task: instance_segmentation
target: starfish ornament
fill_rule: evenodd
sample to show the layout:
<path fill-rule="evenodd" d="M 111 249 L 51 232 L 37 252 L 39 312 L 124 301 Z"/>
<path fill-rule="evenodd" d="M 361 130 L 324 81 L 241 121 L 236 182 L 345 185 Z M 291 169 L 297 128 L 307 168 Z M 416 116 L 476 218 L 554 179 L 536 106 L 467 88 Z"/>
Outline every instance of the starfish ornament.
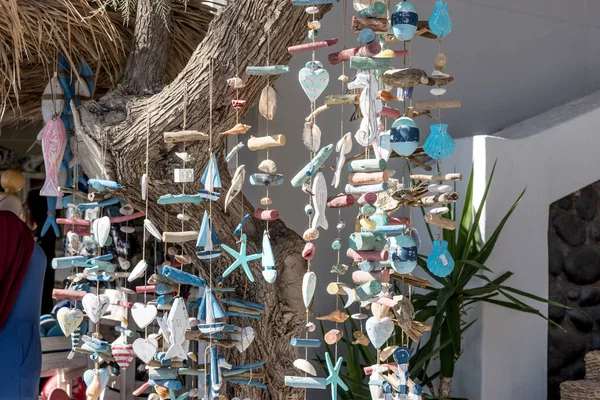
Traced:
<path fill-rule="evenodd" d="M 334 368 L 329 352 L 326 352 L 326 362 L 327 368 L 329 375 L 326 379 L 326 384 L 331 385 L 331 390 L 332 400 L 337 400 L 337 391 L 339 385 L 344 391 L 348 391 L 348 387 L 339 376 L 340 371 L 342 364 L 343 358 L 339 357 Z"/>
<path fill-rule="evenodd" d="M 248 267 L 248 262 L 262 258 L 262 253 L 255 254 L 251 255 L 246 255 L 246 247 L 247 245 L 246 234 L 242 234 L 241 243 L 239 253 L 223 243 L 220 247 L 237 259 L 223 272 L 223 277 L 226 277 L 234 271 L 238 267 L 241 265 L 244 271 L 251 282 L 254 282 L 255 280 L 249 266 Z"/>

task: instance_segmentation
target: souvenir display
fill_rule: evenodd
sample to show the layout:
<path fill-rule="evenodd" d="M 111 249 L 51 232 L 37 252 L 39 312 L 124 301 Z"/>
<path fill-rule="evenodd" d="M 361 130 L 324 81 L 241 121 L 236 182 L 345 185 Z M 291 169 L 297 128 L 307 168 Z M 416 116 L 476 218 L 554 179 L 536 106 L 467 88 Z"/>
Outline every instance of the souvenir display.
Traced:
<path fill-rule="evenodd" d="M 316 40 L 321 22 L 316 20 L 320 5 L 337 1 L 304 0 L 291 3 L 303 7 L 314 18 L 309 24 L 308 43 L 289 47 L 290 54 L 312 51 L 312 59 L 299 72 L 299 81 L 311 104 L 311 112 L 306 119 L 302 138 L 313 159 L 290 181 L 294 187 L 301 187 L 310 196 L 305 211 L 309 219 L 309 225 L 303 236 L 307 242 L 303 252 L 308 270 L 302 282 L 302 296 L 309 317 L 311 301 L 317 286 L 317 277 L 311 270 L 311 260 L 318 249 L 315 242 L 321 229 L 327 229 L 328 222 L 321 204 L 323 197 L 327 207 L 338 210 L 337 237 L 330 247 L 337 253 L 337 263 L 330 269 L 337 279 L 327 284 L 327 292 L 336 297 L 335 308 L 330 314 L 316 319 L 336 324 L 330 328 L 324 323 L 323 340 L 330 346 L 324 357 L 329 379 L 318 378 L 303 358 L 293 364 L 305 376 L 286 376 L 286 385 L 308 389 L 324 389 L 330 384 L 332 400 L 337 399 L 338 391 L 348 389 L 337 377 L 341 357 L 334 363 L 331 357 L 338 354 L 337 344 L 343 337 L 341 324 L 349 318 L 357 321 L 353 345 L 376 348 L 378 363 L 368 368 L 369 386 L 373 400 L 392 398 L 420 399 L 422 389 L 408 377 L 409 340 L 416 341 L 432 326 L 414 320 L 414 309 L 410 300 L 412 285 L 427 286 L 428 281 L 411 276 L 418 262 L 419 235 L 412 226 L 412 207 L 424 207 L 426 223 L 444 229 L 455 229 L 455 223 L 444 216 L 448 211 L 446 205 L 457 201 L 459 196 L 446 181 L 461 180 L 460 174 L 433 176 L 407 173 L 406 166 L 413 164 L 431 170 L 427 160 L 433 160 L 441 171 L 441 160 L 451 155 L 455 146 L 441 115 L 441 109 L 460 107 L 460 101 L 441 100 L 453 78 L 445 72 L 446 58 L 441 52 L 442 39 L 450 33 L 452 26 L 446 1 L 436 0 L 434 13 L 428 21 L 420 21 L 416 7 L 406 0 L 393 4 L 375 0 L 356 1 L 352 4 L 359 15 L 352 16 L 352 28 L 357 35 L 357 45 L 347 49 L 344 39 L 341 50 L 329 54 L 328 59 L 331 65 L 341 65 L 341 93 L 324 96 L 323 107 L 315 104 L 329 81 L 329 73 L 315 57 L 315 50 L 338 44 L 338 39 Z M 435 58 L 435 68 L 432 74 L 412 66 L 411 41 L 420 36 L 438 40 L 440 52 Z M 341 107 L 340 136 L 336 143 L 319 147 L 329 139 L 315 125 L 315 116 L 335 106 Z M 426 265 L 431 273 L 443 277 L 452 271 L 454 263 L 442 239 L 434 243 Z M 331 185 L 340 192 L 328 196 L 321 182 L 323 172 L 319 171 L 335 148 L 337 156 Z M 341 208 L 358 207 L 356 220 L 346 242 L 341 233 L 347 223 L 341 219 Z M 312 324 L 307 318 L 306 335 L 291 342 L 294 347 L 318 347 L 321 341 L 309 338 Z M 353 106 L 355 110 L 350 120 L 361 121 L 355 133 L 345 132 L 344 106 Z M 431 125 L 428 137 L 419 129 L 418 119 L 421 115 L 435 118 L 437 123 Z M 412 101 L 413 92 L 427 86 L 436 100 Z M 404 347 L 385 347 L 386 341 L 398 331 L 402 331 Z M 355 288 L 342 281 L 339 277 L 355 267 L 351 277 Z M 346 38 L 346 2 L 341 5 L 344 30 L 341 35 Z M 398 171 L 392 167 L 394 158 L 401 158 Z M 340 185 L 345 168 L 348 173 L 347 184 Z M 342 251 L 350 261 L 346 264 L 341 258 Z M 353 150 L 361 147 L 359 154 L 352 155 Z M 394 365 L 387 361 L 393 354 Z M 396 287 L 392 280 L 404 283 Z M 399 42 L 403 49 L 393 49 Z M 356 304 L 358 311 L 349 312 Z M 337 300 L 344 297 L 345 305 Z"/>

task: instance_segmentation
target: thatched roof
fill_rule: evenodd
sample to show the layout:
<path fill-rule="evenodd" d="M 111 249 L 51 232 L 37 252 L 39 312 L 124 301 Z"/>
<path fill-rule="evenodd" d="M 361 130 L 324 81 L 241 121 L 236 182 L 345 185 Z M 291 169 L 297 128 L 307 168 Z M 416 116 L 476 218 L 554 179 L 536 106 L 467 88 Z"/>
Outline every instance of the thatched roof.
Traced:
<path fill-rule="evenodd" d="M 118 84 L 125 65 L 135 23 L 133 14 L 128 26 L 124 25 L 120 13 L 105 9 L 98 9 L 98 2 L 83 0 L 4 0 L 0 6 L 0 126 L 17 122 L 28 122 L 41 119 L 40 98 L 46 85 L 56 68 L 58 53 L 66 55 L 72 65 L 77 65 L 81 59 L 87 62 L 96 76 L 95 98 Z M 185 10 L 183 4 L 173 3 L 173 43 L 168 66 L 168 79 L 174 78 L 187 62 L 192 52 L 205 35 L 215 9 L 200 0 L 188 0 Z"/>

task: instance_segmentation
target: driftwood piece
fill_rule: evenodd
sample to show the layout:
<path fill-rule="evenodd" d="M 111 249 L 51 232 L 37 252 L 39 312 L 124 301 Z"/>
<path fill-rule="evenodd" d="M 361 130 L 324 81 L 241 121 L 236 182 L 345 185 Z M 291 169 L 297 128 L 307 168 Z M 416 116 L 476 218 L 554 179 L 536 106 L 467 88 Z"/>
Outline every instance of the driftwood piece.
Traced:
<path fill-rule="evenodd" d="M 448 193 L 435 194 L 437 195 L 422 197 L 416 204 L 416 206 L 420 206 L 429 207 L 443 204 L 454 203 L 458 201 L 459 197 L 459 192 L 446 192 Z"/>
<path fill-rule="evenodd" d="M 270 75 L 279 75 L 284 73 L 288 73 L 290 69 L 287 65 L 275 65 L 271 66 L 246 66 L 246 74 L 249 75 L 261 76 Z"/>
<path fill-rule="evenodd" d="M 329 294 L 334 295 L 346 295 L 346 290 L 345 292 L 344 288 L 348 288 L 350 287 L 346 284 L 342 282 L 332 282 L 330 283 L 329 283 L 326 289 Z"/>
<path fill-rule="evenodd" d="M 165 243 L 182 243 L 190 241 L 196 241 L 198 236 L 198 231 L 186 231 L 182 232 L 162 232 L 162 241 Z"/>
<path fill-rule="evenodd" d="M 391 107 L 385 106 L 383 106 L 381 111 L 378 114 L 381 116 L 389 118 L 397 119 L 401 117 L 402 113 L 400 110 Z"/>
<path fill-rule="evenodd" d="M 330 106 L 326 104 L 323 105 L 317 108 L 312 112 L 305 118 L 305 121 L 308 122 L 312 121 L 312 119 L 321 113 L 325 111 L 330 108 Z"/>
<path fill-rule="evenodd" d="M 420 69 L 412 68 L 406 68 L 402 69 L 388 70 L 383 75 L 383 82 L 389 86 L 399 88 L 406 88 L 413 87 L 420 84 L 427 84 L 431 81 L 426 72 Z"/>
<path fill-rule="evenodd" d="M 388 171 L 384 170 L 385 171 L 361 172 L 351 173 L 348 178 L 348 182 L 353 185 L 366 185 L 383 183 L 387 183 L 389 178 Z"/>
<path fill-rule="evenodd" d="M 429 78 L 428 76 L 428 81 L 426 84 L 429 86 L 444 86 L 450 84 L 454 82 L 454 78 L 450 76 L 451 77 L 440 77 L 430 76 Z"/>
<path fill-rule="evenodd" d="M 261 220 L 266 221 L 271 221 L 275 220 L 279 218 L 279 212 L 276 210 L 270 209 L 272 210 L 266 210 L 259 208 L 257 208 L 254 212 L 254 217 Z"/>
<path fill-rule="evenodd" d="M 415 106 L 419 109 L 448 109 L 461 108 L 462 104 L 460 100 L 425 100 L 421 101 L 417 101 Z"/>
<path fill-rule="evenodd" d="M 280 147 L 285 145 L 286 141 L 285 135 L 281 134 L 279 135 L 255 137 L 253 135 L 248 141 L 247 146 L 249 150 L 253 151 L 262 150 L 273 147 Z"/>
<path fill-rule="evenodd" d="M 356 94 L 348 94 L 344 95 L 338 94 L 333 95 L 329 95 L 325 97 L 324 102 L 327 105 L 331 105 L 352 104 L 359 104 L 360 95 Z"/>
<path fill-rule="evenodd" d="M 311 51 L 332 46 L 336 45 L 340 39 L 337 38 L 333 38 L 324 40 L 321 41 L 311 42 L 293 46 L 288 47 L 288 51 L 290 54 L 294 54 Z"/>
<path fill-rule="evenodd" d="M 52 298 L 56 300 L 65 300 L 78 301 L 82 301 L 83 297 L 88 293 L 84 291 L 69 290 L 63 289 L 53 289 L 52 294 Z"/>
<path fill-rule="evenodd" d="M 425 221 L 430 224 L 441 228 L 447 230 L 455 230 L 456 228 L 456 222 L 453 220 L 444 218 L 439 215 L 435 215 L 428 213 L 424 216 Z"/>
<path fill-rule="evenodd" d="M 327 198 L 327 207 L 332 208 L 345 208 L 352 207 L 355 202 L 354 196 L 344 194 L 340 194 L 335 196 L 331 196 Z"/>
<path fill-rule="evenodd" d="M 209 139 L 208 134 L 201 132 L 197 131 L 185 130 L 187 131 L 168 132 L 164 132 L 163 136 L 165 143 L 176 143 L 194 141 L 200 141 Z"/>
<path fill-rule="evenodd" d="M 356 69 L 373 70 L 386 70 L 390 68 L 390 58 L 373 58 L 357 56 L 352 56 L 350 59 L 350 68 Z"/>
<path fill-rule="evenodd" d="M 388 22 L 387 18 L 365 18 L 354 16 L 352 18 L 352 29 L 356 31 L 360 31 L 367 28 L 371 29 L 376 32 L 388 32 Z"/>
<path fill-rule="evenodd" d="M 349 48 L 339 51 L 340 52 L 331 53 L 328 55 L 328 59 L 330 63 L 330 64 L 335 65 L 339 64 L 343 62 L 348 61 L 351 59 L 349 58 L 358 54 L 359 48 Z"/>
<path fill-rule="evenodd" d="M 439 182 L 450 181 L 462 181 L 462 173 L 449 173 L 444 175 L 438 176 L 433 175 L 415 174 L 410 174 L 410 179 L 414 180 L 427 181 Z"/>

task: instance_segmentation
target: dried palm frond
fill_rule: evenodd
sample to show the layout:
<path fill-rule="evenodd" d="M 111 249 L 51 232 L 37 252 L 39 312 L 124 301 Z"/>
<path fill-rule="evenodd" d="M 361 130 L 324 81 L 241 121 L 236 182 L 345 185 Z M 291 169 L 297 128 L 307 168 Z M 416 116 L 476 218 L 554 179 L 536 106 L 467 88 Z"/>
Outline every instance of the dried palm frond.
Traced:
<path fill-rule="evenodd" d="M 74 67 L 83 59 L 87 62 L 96 76 L 96 98 L 115 86 L 123 72 L 133 34 L 135 13 L 131 8 L 132 0 L 111 0 L 105 4 L 96 1 L 78 0 L 5 0 L 0 5 L 0 125 L 23 121 L 34 121 L 40 119 L 40 98 L 45 86 L 55 70 L 59 53 L 63 53 Z M 199 43 L 205 35 L 216 9 L 201 0 L 187 0 L 186 4 L 173 2 L 172 6 L 173 20 L 172 31 L 173 43 L 169 57 L 167 79 L 171 80 L 180 72 Z M 123 16 L 126 12 L 131 20 L 126 26 Z"/>

